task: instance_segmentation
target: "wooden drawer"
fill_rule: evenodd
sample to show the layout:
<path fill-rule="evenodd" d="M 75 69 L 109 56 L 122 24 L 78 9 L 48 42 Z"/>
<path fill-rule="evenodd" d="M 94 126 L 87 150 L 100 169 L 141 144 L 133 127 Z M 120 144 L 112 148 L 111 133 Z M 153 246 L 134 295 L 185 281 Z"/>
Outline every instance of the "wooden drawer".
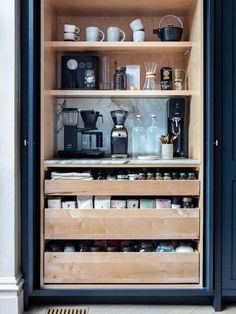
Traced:
<path fill-rule="evenodd" d="M 45 257 L 44 282 L 54 284 L 64 284 L 99 283 L 180 283 L 199 283 L 199 252 L 189 253 L 104 253 L 52 253 L 46 252 Z"/>
<path fill-rule="evenodd" d="M 75 180 L 45 180 L 45 193 L 55 195 L 88 195 L 107 196 L 109 195 L 126 196 L 130 195 L 135 196 L 139 195 L 146 196 L 160 195 L 164 196 L 177 195 L 184 195 L 186 196 L 191 195 L 195 196 L 199 195 L 200 189 L 200 182 L 197 180 L 193 180 L 153 181 L 145 181 L 147 180 L 139 181 L 132 181 L 126 180 L 122 181 L 94 180 L 89 181 Z"/>
<path fill-rule="evenodd" d="M 45 209 L 45 239 L 199 239 L 199 221 L 200 209 L 161 209 L 149 210 L 141 209 L 137 210 L 131 209 L 125 209 L 121 210 L 115 209 L 111 210 L 91 209 L 84 210 L 76 209 Z"/>

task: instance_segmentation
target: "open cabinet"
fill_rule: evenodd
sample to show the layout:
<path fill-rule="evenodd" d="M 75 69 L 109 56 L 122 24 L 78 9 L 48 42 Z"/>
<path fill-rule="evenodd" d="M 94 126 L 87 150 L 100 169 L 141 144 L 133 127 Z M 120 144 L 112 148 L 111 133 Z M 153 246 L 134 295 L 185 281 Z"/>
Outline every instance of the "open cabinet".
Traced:
<path fill-rule="evenodd" d="M 204 232 L 204 142 L 203 115 L 204 111 L 203 24 L 203 0 L 150 0 L 144 1 L 86 0 L 41 0 L 41 167 L 40 185 L 41 189 L 40 227 L 41 254 L 40 280 L 41 287 L 46 289 L 59 288 L 67 289 L 86 288 L 158 288 L 190 289 L 203 287 Z M 113 108 L 121 108 L 136 113 L 149 108 L 159 115 L 159 109 L 167 107 L 167 99 L 178 97 L 184 98 L 189 108 L 188 147 L 188 158 L 174 159 L 170 161 L 157 160 L 152 162 L 129 159 L 124 163 L 110 163 L 108 158 L 101 162 L 81 160 L 57 160 L 56 155 L 60 139 L 56 117 L 59 105 L 66 99 L 68 107 L 75 106 L 79 109 L 89 108 L 103 111 L 107 122 L 106 112 Z M 159 69 L 165 66 L 183 69 L 189 78 L 185 90 L 69 90 L 61 90 L 61 56 L 67 54 L 88 53 L 100 56 L 109 56 L 110 73 L 114 73 L 114 64 L 139 64 L 141 68 L 141 89 L 145 79 L 144 63 L 148 61 L 157 62 Z M 196 198 L 197 202 L 195 208 L 144 209 L 77 209 L 47 208 L 47 198 L 53 196 L 67 197 L 76 195 L 109 196 L 137 198 L 188 196 Z M 144 240 L 195 241 L 195 250 L 190 253 L 164 252 L 128 252 L 49 252 L 46 246 L 51 241 L 80 241 L 83 240 Z M 193 180 L 150 181 L 146 180 L 124 181 L 93 180 L 89 181 L 73 180 L 51 180 L 51 171 L 77 171 L 90 170 L 95 173 L 97 169 L 110 170 L 128 170 L 137 171 L 141 168 L 167 170 L 171 172 L 195 172 L 197 177 Z M 181 18 L 184 28 L 182 42 L 161 42 L 151 31 L 157 27 L 162 16 L 172 14 Z M 85 27 L 96 26 L 105 31 L 111 25 L 118 26 L 126 32 L 125 42 L 85 42 Z M 145 25 L 146 38 L 144 42 L 133 42 L 129 23 L 139 16 Z M 80 29 L 81 40 L 76 42 L 63 42 L 63 24 L 77 24 Z M 111 126 L 105 124 L 103 131 L 106 136 L 110 137 Z"/>

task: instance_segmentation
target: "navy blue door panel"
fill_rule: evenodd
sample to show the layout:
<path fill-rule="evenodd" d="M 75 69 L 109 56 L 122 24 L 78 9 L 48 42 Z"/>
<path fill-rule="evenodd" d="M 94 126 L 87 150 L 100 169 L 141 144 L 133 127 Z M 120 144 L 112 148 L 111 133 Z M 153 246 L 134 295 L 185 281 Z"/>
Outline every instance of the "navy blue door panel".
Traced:
<path fill-rule="evenodd" d="M 223 166 L 223 181 L 222 194 L 223 198 L 222 207 L 222 268 L 222 286 L 223 290 L 235 290 L 235 296 L 236 294 L 236 22 L 236 0 L 224 0 L 223 3 L 223 111 Z"/>

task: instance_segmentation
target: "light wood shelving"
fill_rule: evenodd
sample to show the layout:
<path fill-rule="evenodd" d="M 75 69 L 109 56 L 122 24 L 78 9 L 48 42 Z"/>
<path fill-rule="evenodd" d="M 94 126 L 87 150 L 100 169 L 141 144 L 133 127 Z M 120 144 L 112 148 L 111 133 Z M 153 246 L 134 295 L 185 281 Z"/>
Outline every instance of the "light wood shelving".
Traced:
<path fill-rule="evenodd" d="M 104 210 L 100 209 L 51 209 L 45 208 L 45 239 L 67 239 L 71 240 L 86 239 L 155 239 L 175 239 L 179 240 L 188 239 L 199 239 L 199 228 L 200 210 L 196 208 L 192 209 L 156 209 L 152 210 L 144 209 L 108 209 Z"/>
<path fill-rule="evenodd" d="M 129 0 L 89 0 L 42 0 L 41 13 L 41 174 L 40 182 L 41 192 L 40 233 L 41 237 L 40 286 L 45 289 L 76 289 L 80 288 L 93 289 L 156 289 L 193 289 L 203 287 L 204 204 L 203 203 L 204 191 L 203 111 L 203 0 Z M 189 159 L 169 161 L 138 161 L 130 160 L 125 163 L 110 164 L 105 158 L 102 163 L 77 160 L 59 162 L 55 159 L 55 104 L 59 102 L 59 98 L 77 98 L 79 106 L 83 107 L 83 101 L 88 98 L 93 99 L 114 98 L 129 99 L 167 99 L 172 97 L 185 97 L 189 103 Z M 184 69 L 188 76 L 188 90 L 176 91 L 155 91 L 133 90 L 123 91 L 105 90 L 60 90 L 60 59 L 62 54 L 90 53 L 110 56 L 110 70 L 113 74 L 114 64 L 141 64 L 141 86 L 143 86 L 145 75 L 143 64 L 147 61 L 158 62 L 158 67 L 167 66 Z M 198 208 L 190 209 L 142 209 L 106 210 L 52 209 L 46 208 L 47 197 L 55 195 L 63 197 L 81 195 L 150 197 L 193 196 L 198 199 Z M 85 252 L 63 253 L 45 252 L 45 242 L 53 240 L 84 240 L 92 239 L 175 240 L 194 240 L 197 244 L 197 251 L 190 253 L 108 253 L 104 252 L 90 253 Z M 49 180 L 51 171 L 87 168 L 91 169 L 104 168 L 114 169 L 127 168 L 137 169 L 144 168 L 157 168 L 190 169 L 198 172 L 198 180 L 190 181 L 110 181 Z M 180 17 L 184 25 L 183 42 L 160 42 L 152 32 L 152 28 L 158 28 L 161 17 L 170 13 Z M 90 43 L 85 41 L 85 28 L 92 25 L 97 26 L 105 31 L 108 26 L 116 25 L 122 28 L 127 35 L 126 41 L 117 43 L 105 42 Z M 128 24 L 137 17 L 141 18 L 145 25 L 146 41 L 141 43 L 132 42 L 132 33 Z M 77 24 L 81 30 L 81 42 L 63 42 L 63 24 Z"/>

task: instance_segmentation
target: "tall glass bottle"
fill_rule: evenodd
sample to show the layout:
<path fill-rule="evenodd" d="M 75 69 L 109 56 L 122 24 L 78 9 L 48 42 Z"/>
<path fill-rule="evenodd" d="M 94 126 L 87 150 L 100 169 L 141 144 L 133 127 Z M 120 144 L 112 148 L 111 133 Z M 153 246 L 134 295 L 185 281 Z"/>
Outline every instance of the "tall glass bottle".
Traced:
<path fill-rule="evenodd" d="M 136 121 L 135 126 L 132 130 L 132 156 L 135 158 L 142 155 L 146 154 L 146 133 L 145 128 L 144 128 L 142 123 L 142 119 L 141 115 L 136 115 Z"/>
<path fill-rule="evenodd" d="M 151 115 L 151 123 L 149 127 L 148 126 L 146 135 L 147 145 L 147 154 L 153 156 L 159 156 L 160 154 L 161 147 L 160 140 L 160 134 L 159 129 L 157 126 L 157 122 L 156 115 L 152 114 L 154 115 Z"/>

